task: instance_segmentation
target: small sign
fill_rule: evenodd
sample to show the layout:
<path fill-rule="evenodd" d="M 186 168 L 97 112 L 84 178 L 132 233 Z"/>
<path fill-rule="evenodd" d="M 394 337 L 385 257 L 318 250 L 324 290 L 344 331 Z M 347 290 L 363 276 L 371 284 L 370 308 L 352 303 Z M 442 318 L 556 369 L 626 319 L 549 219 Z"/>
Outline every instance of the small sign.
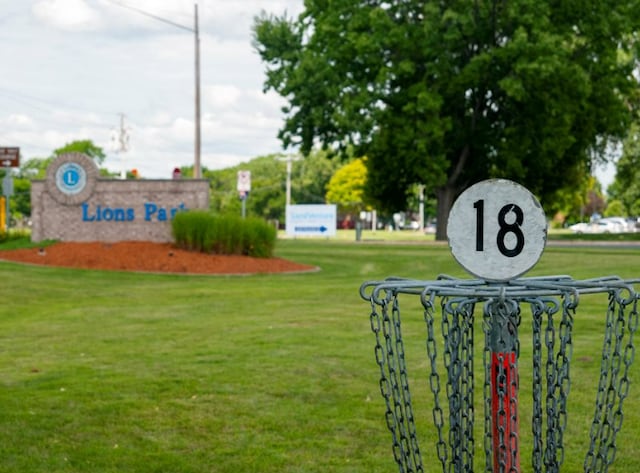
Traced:
<path fill-rule="evenodd" d="M 0 147 L 0 165 L 3 167 L 19 167 L 20 147 Z"/>
<path fill-rule="evenodd" d="M 336 205 L 306 204 L 308 205 L 288 205 L 286 208 L 286 234 L 289 236 L 322 236 L 327 237 L 336 235 L 337 220 Z"/>
<path fill-rule="evenodd" d="M 237 172 L 237 192 L 243 192 L 247 193 L 251 191 L 251 171 L 241 171 L 243 170 Z"/>
<path fill-rule="evenodd" d="M 453 256 L 467 271 L 479 278 L 492 281 L 506 281 L 522 275 L 534 266 L 542 255 L 547 240 L 547 224 L 543 209 L 533 194 L 524 187 L 512 181 L 501 179 L 491 179 L 475 184 L 462 193 L 452 207 L 447 225 L 447 235 Z"/>
<path fill-rule="evenodd" d="M 2 182 L 3 188 L 3 194 L 5 197 L 9 197 L 13 195 L 14 193 L 14 185 L 12 176 L 7 172 L 4 177 Z"/>

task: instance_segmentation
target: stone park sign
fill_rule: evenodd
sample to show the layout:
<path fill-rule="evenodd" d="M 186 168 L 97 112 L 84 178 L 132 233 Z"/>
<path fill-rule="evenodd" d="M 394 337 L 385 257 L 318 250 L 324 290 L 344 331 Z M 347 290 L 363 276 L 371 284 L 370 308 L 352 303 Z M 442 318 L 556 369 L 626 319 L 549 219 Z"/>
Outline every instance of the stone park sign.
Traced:
<path fill-rule="evenodd" d="M 35 242 L 50 239 L 65 241 L 142 241 L 165 242 L 173 241 L 170 222 L 177 212 L 190 209 L 209 209 L 209 182 L 205 179 L 148 179 L 122 180 L 100 177 L 97 165 L 86 155 L 79 153 L 67 153 L 56 158 L 48 168 L 45 180 L 33 180 L 31 190 L 32 224 L 31 240 Z"/>

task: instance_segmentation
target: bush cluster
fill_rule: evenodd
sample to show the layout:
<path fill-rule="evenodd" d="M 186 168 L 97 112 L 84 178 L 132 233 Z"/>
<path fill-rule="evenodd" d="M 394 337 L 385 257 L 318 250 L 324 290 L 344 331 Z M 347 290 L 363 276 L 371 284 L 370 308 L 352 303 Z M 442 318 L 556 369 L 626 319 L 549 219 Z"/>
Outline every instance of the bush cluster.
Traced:
<path fill-rule="evenodd" d="M 181 248 L 208 253 L 231 255 L 243 255 L 268 258 L 272 257 L 277 235 L 277 231 L 273 226 L 258 218 L 242 218 L 234 216 L 218 216 L 206 211 L 193 210 L 177 213 L 172 222 L 172 232 L 176 245 Z"/>
<path fill-rule="evenodd" d="M 30 239 L 30 232 L 26 230 L 12 230 L 8 232 L 4 230 L 0 230 L 0 244 L 8 243 L 13 242 L 22 242 L 26 240 L 29 241 Z"/>

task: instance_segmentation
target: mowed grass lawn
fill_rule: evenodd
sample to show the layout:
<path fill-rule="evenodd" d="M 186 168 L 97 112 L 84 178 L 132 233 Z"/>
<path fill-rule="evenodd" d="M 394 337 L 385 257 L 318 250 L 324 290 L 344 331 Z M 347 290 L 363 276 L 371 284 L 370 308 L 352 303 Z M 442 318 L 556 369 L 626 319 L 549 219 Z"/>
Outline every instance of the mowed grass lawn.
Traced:
<path fill-rule="evenodd" d="M 431 280 L 441 273 L 468 277 L 453 259 L 446 245 L 303 240 L 280 240 L 276 255 L 322 268 L 317 273 L 239 277 L 155 275 L 32 267 L 0 261 L 0 472 L 183 473 L 226 472 L 397 472 L 385 423 L 369 319 L 370 306 L 358 296 L 360 283 L 393 275 Z M 564 471 L 581 471 L 594 401 L 606 301 L 602 297 L 584 296 L 576 316 L 572 377 Z M 626 278 L 640 277 L 640 248 L 622 249 L 549 247 L 530 275 L 568 274 L 579 279 L 614 274 Z M 416 297 L 402 299 L 408 362 L 414 386 L 418 429 L 427 471 L 440 471 L 434 447 L 422 313 Z M 640 472 L 640 370 L 634 364 L 615 466 L 608 471 Z M 529 308 L 523 310 L 522 337 L 530 337 Z M 478 433 L 483 425 L 481 404 L 476 413 Z M 476 441 L 478 462 L 483 460 L 481 436 Z M 521 431 L 529 425 L 524 404 Z M 523 457 L 523 471 L 530 471 L 529 459 Z"/>

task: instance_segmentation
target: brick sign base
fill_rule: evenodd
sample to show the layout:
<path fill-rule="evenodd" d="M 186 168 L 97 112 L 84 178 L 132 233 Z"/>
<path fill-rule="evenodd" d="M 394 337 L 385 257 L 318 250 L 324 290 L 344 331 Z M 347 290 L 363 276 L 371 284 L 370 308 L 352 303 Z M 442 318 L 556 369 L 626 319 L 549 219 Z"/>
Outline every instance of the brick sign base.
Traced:
<path fill-rule="evenodd" d="M 79 153 L 68 153 L 58 157 L 47 169 L 46 180 L 33 180 L 31 190 L 32 224 L 31 238 L 33 242 L 50 239 L 62 241 L 102 241 L 106 242 L 135 241 L 169 242 L 173 240 L 170 222 L 177 212 L 190 209 L 209 209 L 209 181 L 204 179 L 122 180 L 100 177 L 96 164 L 88 157 Z"/>

